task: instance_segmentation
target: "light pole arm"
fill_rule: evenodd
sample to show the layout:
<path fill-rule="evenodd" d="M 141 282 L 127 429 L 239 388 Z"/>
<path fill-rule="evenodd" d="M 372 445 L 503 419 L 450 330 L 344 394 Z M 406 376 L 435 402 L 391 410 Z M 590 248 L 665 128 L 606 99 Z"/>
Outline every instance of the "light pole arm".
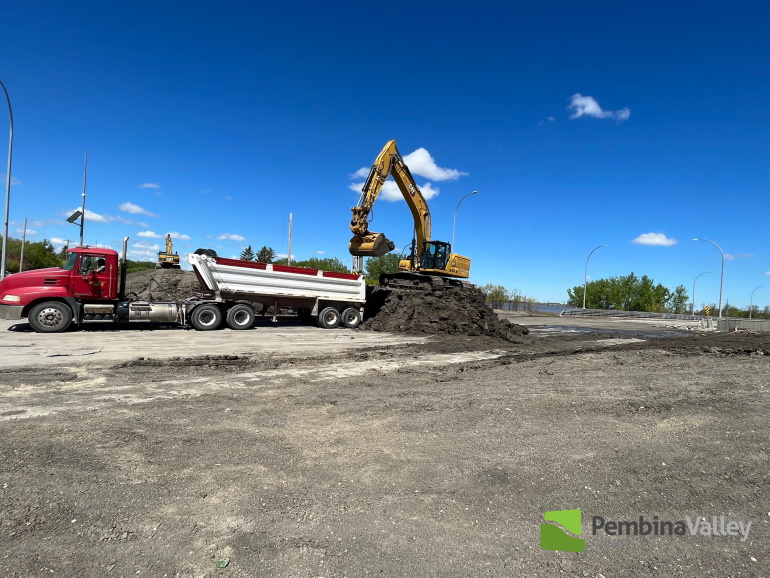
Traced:
<path fill-rule="evenodd" d="M 452 241 L 451 245 L 453 251 L 454 249 L 455 234 L 456 220 L 457 212 L 462 201 L 469 196 L 475 195 L 479 191 L 474 191 L 469 193 L 462 197 L 458 203 L 454 212 L 452 232 Z"/>
<path fill-rule="evenodd" d="M 716 247 L 719 251 L 721 255 L 721 272 L 720 285 L 719 308 L 719 319 L 723 318 L 722 317 L 722 308 L 723 286 L 724 276 L 725 256 L 723 250 L 714 242 L 710 240 L 706 239 L 695 238 L 694 241 L 704 241 L 709 243 Z"/>
<path fill-rule="evenodd" d="M 594 248 L 589 254 L 586 260 L 584 279 L 583 303 L 582 309 L 586 309 L 586 299 L 587 281 L 587 277 L 588 263 L 593 253 L 598 249 L 604 247 L 609 246 L 605 244 L 606 245 L 601 245 Z"/>

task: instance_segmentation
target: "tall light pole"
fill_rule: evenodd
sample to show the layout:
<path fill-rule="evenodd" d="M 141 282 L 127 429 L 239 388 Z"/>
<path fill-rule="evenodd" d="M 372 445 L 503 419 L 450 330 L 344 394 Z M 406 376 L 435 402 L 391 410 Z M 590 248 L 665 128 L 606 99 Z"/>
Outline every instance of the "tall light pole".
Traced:
<path fill-rule="evenodd" d="M 695 293 L 695 290 L 697 279 L 704 274 L 710 273 L 712 272 L 704 272 L 696 276 L 696 277 L 693 283 L 692 304 L 691 311 L 691 315 L 694 315 Z"/>
<path fill-rule="evenodd" d="M 765 287 L 766 286 L 759 286 L 752 291 L 751 295 L 750 304 L 749 315 L 749 319 L 751 319 L 753 307 L 753 295 L 754 293 L 757 289 Z"/>
<path fill-rule="evenodd" d="M 696 238 L 692 241 L 704 241 L 709 243 L 713 245 L 720 251 L 721 257 L 721 273 L 720 284 L 719 307 L 719 319 L 723 318 L 722 317 L 722 300 L 723 292 L 724 270 L 724 265 L 725 259 L 724 254 L 721 248 L 715 243 L 707 239 L 702 239 Z"/>
<path fill-rule="evenodd" d="M 462 201 L 469 196 L 477 194 L 478 191 L 472 191 L 471 193 L 467 194 L 461 198 L 456 207 L 454 214 L 452 234 L 452 249 L 454 249 L 455 233 L 456 219 L 457 211 Z"/>
<path fill-rule="evenodd" d="M 84 243 L 84 223 L 86 215 L 85 210 L 86 195 L 87 173 L 87 169 L 88 155 L 87 150 L 85 151 L 84 168 L 83 185 L 81 214 L 80 231 L 80 246 L 82 247 Z"/>
<path fill-rule="evenodd" d="M 0 86 L 4 91 L 8 106 L 9 116 L 9 141 L 7 165 L 6 180 L 5 211 L 3 240 L 2 241 L 2 254 L 0 262 L 0 279 L 4 278 L 6 274 L 7 250 L 7 245 L 9 222 L 10 194 L 11 182 L 12 149 L 13 139 L 13 118 L 10 98 L 7 89 L 0 78 Z"/>
<path fill-rule="evenodd" d="M 586 307 L 586 301 L 587 279 L 587 275 L 588 263 L 592 254 L 598 249 L 604 247 L 609 246 L 605 244 L 606 245 L 601 245 L 594 248 L 589 254 L 586 260 L 584 279 L 583 305 L 582 307 L 585 311 Z"/>

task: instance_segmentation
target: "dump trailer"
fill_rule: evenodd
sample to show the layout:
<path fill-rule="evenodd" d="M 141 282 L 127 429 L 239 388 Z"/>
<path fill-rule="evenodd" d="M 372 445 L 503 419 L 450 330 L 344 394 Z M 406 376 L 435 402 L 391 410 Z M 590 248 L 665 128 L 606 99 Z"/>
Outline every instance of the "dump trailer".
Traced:
<path fill-rule="evenodd" d="M 272 307 L 295 307 L 303 319 L 316 322 L 319 327 L 330 329 L 340 326 L 355 328 L 361 323 L 366 290 L 364 278 L 359 275 L 220 258 L 212 250 L 200 250 L 186 256 L 200 284 L 201 292 L 178 301 L 142 299 L 126 292 L 126 256 L 128 240 L 126 236 L 121 259 L 114 250 L 86 247 L 69 249 L 67 261 L 63 267 L 27 271 L 9 276 L 0 281 L 0 319 L 17 320 L 25 318 L 37 333 L 54 333 L 64 331 L 74 325 L 117 323 L 132 325 L 154 323 L 178 324 L 205 331 L 216 329 L 224 323 L 231 329 L 242 330 L 252 328 L 255 318 L 254 310 L 248 302 L 261 303 Z"/>

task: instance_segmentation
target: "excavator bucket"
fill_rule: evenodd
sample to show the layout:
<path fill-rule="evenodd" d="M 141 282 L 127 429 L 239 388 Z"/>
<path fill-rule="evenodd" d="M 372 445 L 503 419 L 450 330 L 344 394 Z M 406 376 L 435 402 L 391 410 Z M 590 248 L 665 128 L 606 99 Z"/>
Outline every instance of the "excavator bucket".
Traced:
<path fill-rule="evenodd" d="M 386 238 L 384 234 L 380 233 L 372 233 L 370 232 L 363 236 L 354 235 L 350 241 L 349 246 L 350 254 L 355 256 L 374 257 L 378 257 L 386 254 L 395 248 L 395 244 Z"/>

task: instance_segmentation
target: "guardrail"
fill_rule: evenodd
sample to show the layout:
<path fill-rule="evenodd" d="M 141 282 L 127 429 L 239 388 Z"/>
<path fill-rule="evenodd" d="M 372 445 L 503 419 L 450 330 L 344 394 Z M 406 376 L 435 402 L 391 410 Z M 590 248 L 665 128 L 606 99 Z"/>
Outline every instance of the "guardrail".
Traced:
<path fill-rule="evenodd" d="M 684 314 L 664 313 L 616 310 L 590 309 L 574 308 L 566 307 L 559 315 L 582 316 L 607 317 L 616 318 L 638 318 L 661 319 L 699 321 L 706 317 L 703 316 Z"/>

